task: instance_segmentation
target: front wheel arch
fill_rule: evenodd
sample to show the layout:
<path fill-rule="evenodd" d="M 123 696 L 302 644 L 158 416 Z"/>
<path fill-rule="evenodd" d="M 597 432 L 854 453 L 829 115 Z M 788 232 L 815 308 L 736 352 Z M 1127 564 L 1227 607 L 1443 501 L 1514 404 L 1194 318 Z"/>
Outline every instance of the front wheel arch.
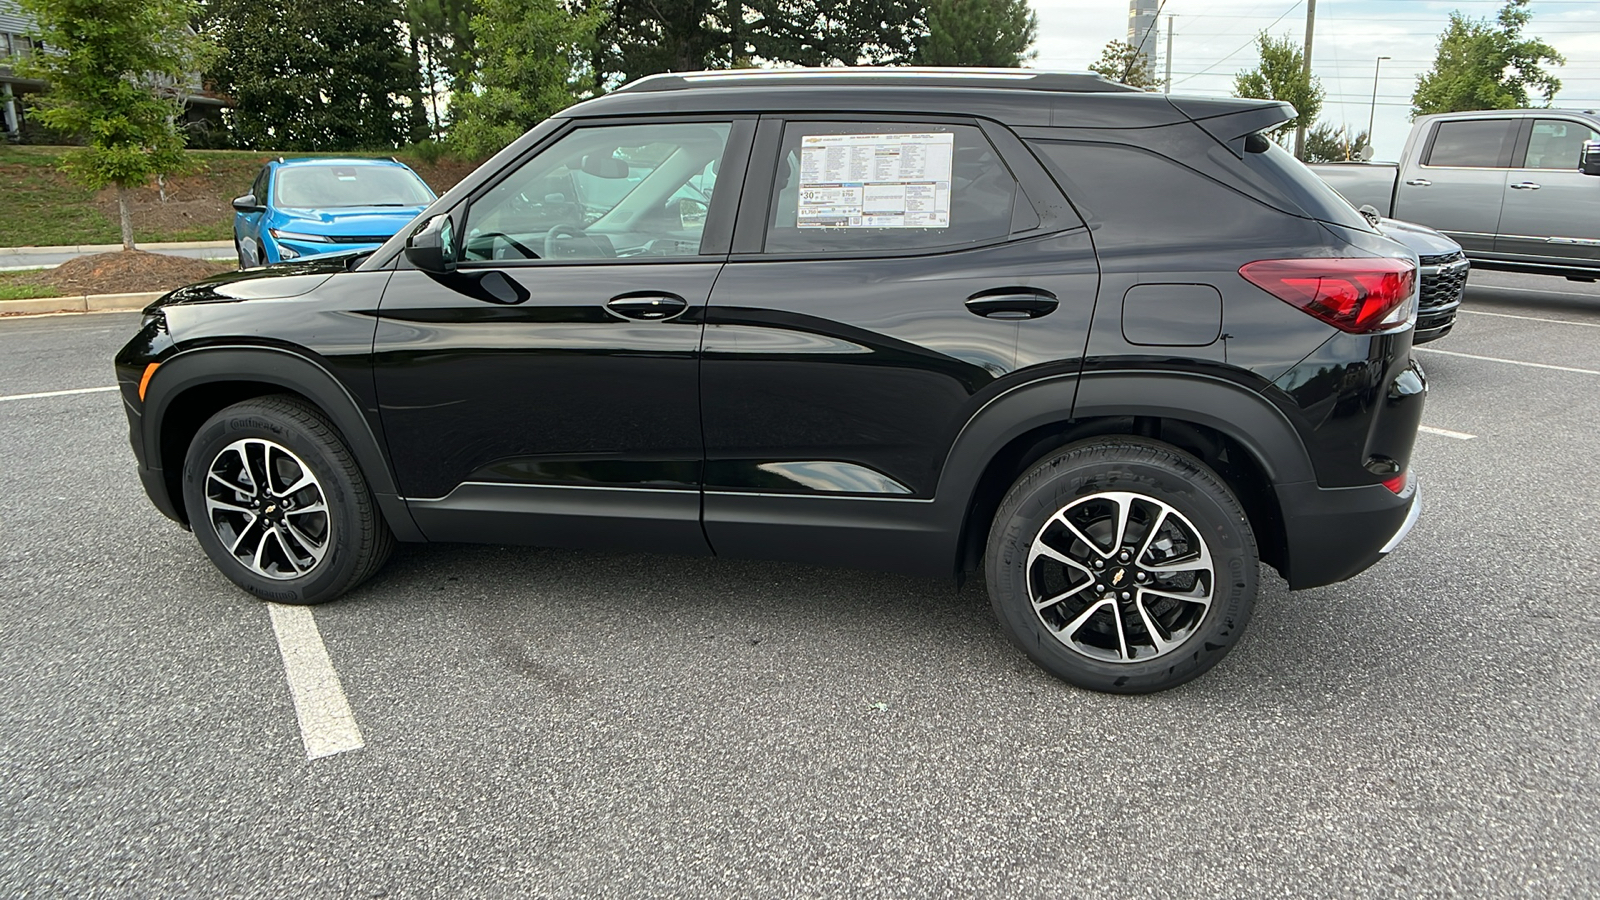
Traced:
<path fill-rule="evenodd" d="M 183 516 L 181 473 L 190 440 L 204 422 L 217 411 L 242 401 L 270 394 L 288 394 L 299 398 L 328 418 L 355 457 L 392 532 L 402 541 L 424 541 L 399 495 L 395 477 L 383 449 L 382 436 L 347 389 L 322 366 L 300 354 L 280 348 L 250 347 L 213 347 L 183 352 L 165 361 L 150 380 L 141 421 L 148 465 L 161 467 L 170 505 Z"/>

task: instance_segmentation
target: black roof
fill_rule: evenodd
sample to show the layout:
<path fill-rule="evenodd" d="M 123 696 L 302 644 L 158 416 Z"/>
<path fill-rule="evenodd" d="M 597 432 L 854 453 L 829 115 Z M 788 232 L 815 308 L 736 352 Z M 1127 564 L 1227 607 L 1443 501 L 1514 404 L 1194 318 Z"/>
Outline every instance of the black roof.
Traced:
<path fill-rule="evenodd" d="M 1137 88 L 1110 81 L 1095 73 L 1046 71 L 1021 69 L 889 67 L 835 67 L 823 68 L 713 70 L 652 75 L 621 86 L 614 93 L 688 90 L 697 88 L 829 86 L 877 87 L 897 86 L 927 88 L 948 87 L 1083 93 L 1138 92 Z"/>

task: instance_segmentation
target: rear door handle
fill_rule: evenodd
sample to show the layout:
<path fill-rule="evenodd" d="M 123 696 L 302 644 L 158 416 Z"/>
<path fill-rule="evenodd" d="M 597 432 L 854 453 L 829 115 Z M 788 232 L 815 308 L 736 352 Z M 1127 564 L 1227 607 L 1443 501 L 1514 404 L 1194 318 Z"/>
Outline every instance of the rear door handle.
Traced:
<path fill-rule="evenodd" d="M 610 300 L 606 305 L 606 309 L 621 317 L 638 320 L 661 320 L 673 318 L 686 310 L 689 304 L 684 298 L 675 295 L 658 293 L 635 293 L 621 295 Z"/>
<path fill-rule="evenodd" d="M 1521 183 L 1511 184 L 1509 188 L 1517 190 L 1537 190 L 1541 188 L 1541 184 L 1530 182 L 1523 182 Z"/>
<path fill-rule="evenodd" d="M 1059 306 L 1059 301 L 1054 295 L 1046 291 L 1023 288 L 1004 288 L 971 295 L 965 303 L 967 309 L 975 315 L 995 319 L 1035 319 L 1051 313 Z"/>
<path fill-rule="evenodd" d="M 1405 184 L 1413 186 L 1431 186 L 1432 182 L 1430 180 L 1422 178 L 1418 178 L 1414 179 L 1406 180 Z"/>

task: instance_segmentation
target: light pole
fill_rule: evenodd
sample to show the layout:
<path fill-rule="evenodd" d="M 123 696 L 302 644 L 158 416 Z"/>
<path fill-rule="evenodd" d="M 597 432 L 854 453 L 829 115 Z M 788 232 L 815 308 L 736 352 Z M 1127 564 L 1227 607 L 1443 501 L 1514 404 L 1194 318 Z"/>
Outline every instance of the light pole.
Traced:
<path fill-rule="evenodd" d="M 1391 57 L 1381 56 L 1376 58 L 1372 99 L 1369 111 L 1368 147 L 1373 147 L 1373 133 L 1375 118 L 1375 110 L 1379 76 L 1382 61 L 1391 59 Z"/>

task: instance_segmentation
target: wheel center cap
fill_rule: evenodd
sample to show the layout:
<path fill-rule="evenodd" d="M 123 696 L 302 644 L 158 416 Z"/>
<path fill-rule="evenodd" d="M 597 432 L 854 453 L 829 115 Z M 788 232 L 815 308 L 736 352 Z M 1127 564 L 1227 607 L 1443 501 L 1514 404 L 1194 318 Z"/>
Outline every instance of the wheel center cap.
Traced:
<path fill-rule="evenodd" d="M 1129 580 L 1126 568 L 1116 568 L 1110 575 L 1108 582 L 1113 587 L 1118 587 L 1122 586 L 1124 581 Z"/>
<path fill-rule="evenodd" d="M 278 508 L 275 503 L 270 503 L 262 510 L 266 514 L 271 514 L 275 512 Z"/>

